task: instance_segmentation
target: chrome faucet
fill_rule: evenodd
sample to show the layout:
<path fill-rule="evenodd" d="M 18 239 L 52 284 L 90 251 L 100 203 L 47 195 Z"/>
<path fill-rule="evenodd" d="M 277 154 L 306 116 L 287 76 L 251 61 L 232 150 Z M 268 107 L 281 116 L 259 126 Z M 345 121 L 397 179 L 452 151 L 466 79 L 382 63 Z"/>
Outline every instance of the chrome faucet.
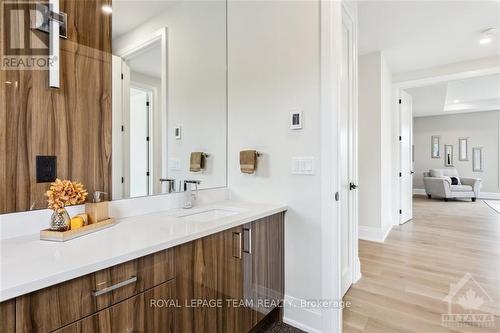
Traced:
<path fill-rule="evenodd" d="M 167 193 L 171 193 L 175 192 L 175 179 L 165 178 L 161 178 L 159 179 L 161 183 L 166 182 L 167 182 Z"/>
<path fill-rule="evenodd" d="M 183 209 L 189 209 L 193 207 L 193 201 L 197 199 L 198 193 L 198 185 L 202 183 L 198 180 L 184 180 L 184 185 L 185 197 Z M 195 188 L 195 192 L 193 194 L 192 190 L 192 186 L 194 184 Z"/>

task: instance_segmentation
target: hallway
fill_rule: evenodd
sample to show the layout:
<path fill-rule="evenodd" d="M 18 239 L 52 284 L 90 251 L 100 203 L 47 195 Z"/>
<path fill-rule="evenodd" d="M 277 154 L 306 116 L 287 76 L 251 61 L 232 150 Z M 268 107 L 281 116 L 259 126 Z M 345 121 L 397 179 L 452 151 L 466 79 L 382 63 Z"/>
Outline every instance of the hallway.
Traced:
<path fill-rule="evenodd" d="M 352 286 L 344 299 L 352 302 L 352 306 L 344 311 L 344 333 L 365 332 L 416 332 L 500 332 L 500 215 L 480 200 L 475 203 L 468 201 L 454 201 L 446 202 L 419 197 L 414 199 L 414 219 L 401 226 L 394 227 L 384 243 L 360 241 L 359 252 L 361 263 L 362 277 L 360 281 Z M 465 280 L 465 273 L 470 273 L 473 279 L 481 286 L 477 288 L 471 279 L 463 288 L 468 291 L 475 288 L 479 294 L 482 287 L 487 294 L 472 298 L 484 302 L 475 313 L 493 313 L 494 327 L 446 327 L 442 325 L 442 314 L 448 314 L 448 303 L 442 300 L 450 293 L 450 284 Z M 454 297 L 452 313 L 469 314 L 457 302 L 463 303 L 463 298 Z M 459 290 L 457 296 L 466 293 Z"/>

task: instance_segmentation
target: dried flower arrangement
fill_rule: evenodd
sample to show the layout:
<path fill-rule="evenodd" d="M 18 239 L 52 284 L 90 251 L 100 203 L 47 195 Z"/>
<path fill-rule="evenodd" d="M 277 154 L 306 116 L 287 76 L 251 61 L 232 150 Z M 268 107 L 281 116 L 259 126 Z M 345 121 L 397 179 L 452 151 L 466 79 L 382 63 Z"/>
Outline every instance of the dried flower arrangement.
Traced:
<path fill-rule="evenodd" d="M 56 212 L 62 213 L 67 205 L 68 206 L 84 203 L 88 194 L 82 183 L 74 182 L 68 180 L 64 180 L 56 179 L 51 185 L 49 189 L 46 193 L 48 204 L 48 208 Z"/>

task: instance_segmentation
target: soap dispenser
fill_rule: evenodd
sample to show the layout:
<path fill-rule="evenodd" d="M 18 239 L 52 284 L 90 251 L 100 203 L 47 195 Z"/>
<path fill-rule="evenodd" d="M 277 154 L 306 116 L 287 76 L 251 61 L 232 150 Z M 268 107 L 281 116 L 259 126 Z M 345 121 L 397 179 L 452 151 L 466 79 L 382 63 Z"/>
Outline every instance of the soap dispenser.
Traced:
<path fill-rule="evenodd" d="M 85 204 L 85 211 L 88 216 L 88 220 L 89 224 L 92 224 L 100 222 L 109 218 L 108 211 L 108 201 L 102 201 L 104 194 L 108 193 L 100 191 L 95 191 L 93 194 L 93 202 Z"/>

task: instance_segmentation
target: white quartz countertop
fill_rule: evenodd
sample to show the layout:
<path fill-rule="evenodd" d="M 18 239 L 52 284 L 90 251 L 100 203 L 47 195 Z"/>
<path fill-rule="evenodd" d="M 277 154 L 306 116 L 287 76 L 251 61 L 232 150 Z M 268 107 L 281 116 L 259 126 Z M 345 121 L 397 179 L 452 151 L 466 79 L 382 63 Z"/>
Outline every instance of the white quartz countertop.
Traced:
<path fill-rule="evenodd" d="M 261 204 L 224 201 L 214 204 L 198 206 L 188 210 L 178 209 L 119 219 L 115 226 L 65 242 L 40 241 L 39 234 L 2 240 L 0 256 L 1 269 L 0 282 L 0 302 L 81 276 L 140 257 L 234 227 L 264 217 L 287 210 L 286 205 Z M 232 211 L 231 216 L 218 216 L 214 214 L 210 220 L 201 221 L 181 216 L 215 209 L 222 209 Z"/>

